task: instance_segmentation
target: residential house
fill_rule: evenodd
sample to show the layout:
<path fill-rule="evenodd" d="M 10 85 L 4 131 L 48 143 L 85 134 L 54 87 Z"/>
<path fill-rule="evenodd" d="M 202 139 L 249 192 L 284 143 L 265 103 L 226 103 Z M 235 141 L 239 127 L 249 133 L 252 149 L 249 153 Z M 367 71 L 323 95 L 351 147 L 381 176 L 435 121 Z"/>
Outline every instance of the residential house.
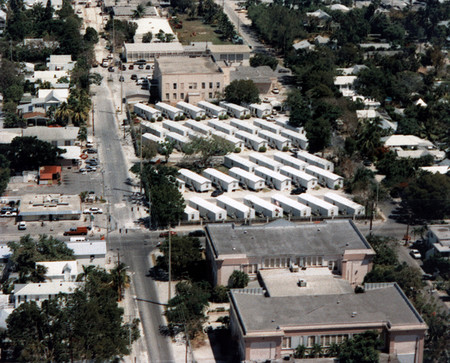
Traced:
<path fill-rule="evenodd" d="M 429 225 L 426 237 L 426 240 L 430 249 L 426 253 L 427 257 L 437 254 L 441 255 L 443 257 L 450 258 L 450 225 Z"/>
<path fill-rule="evenodd" d="M 45 277 L 46 281 L 59 282 L 63 281 L 65 282 L 72 281 L 76 281 L 77 276 L 78 274 L 77 263 L 74 259 L 73 261 L 50 261 L 36 262 L 36 266 L 37 265 L 43 266 L 46 270 Z"/>
<path fill-rule="evenodd" d="M 41 140 L 48 142 L 55 146 L 74 146 L 78 136 L 79 128 L 77 127 L 65 126 L 67 127 L 30 127 L 22 130 L 23 136 L 32 136 L 36 137 Z"/>
<path fill-rule="evenodd" d="M 36 98 L 32 98 L 30 103 L 22 104 L 17 107 L 17 109 L 20 114 L 24 114 L 36 112 L 46 113 L 51 107 L 57 108 L 64 102 L 66 102 L 69 95 L 69 89 L 39 89 L 38 94 Z"/>
<path fill-rule="evenodd" d="M 66 242 L 67 247 L 74 251 L 74 256 L 76 260 L 79 273 L 82 272 L 82 266 L 91 266 L 105 267 L 107 249 L 105 240 L 97 240 L 93 241 L 87 240 L 83 237 L 77 237 L 74 241 Z"/>
<path fill-rule="evenodd" d="M 21 303 L 35 301 L 39 306 L 41 302 L 56 296 L 61 293 L 68 294 L 73 294 L 75 290 L 81 287 L 83 283 L 82 282 L 62 281 L 56 281 L 52 282 L 20 284 L 15 284 L 13 292 L 14 307 L 17 308 Z"/>
<path fill-rule="evenodd" d="M 75 64 L 75 63 L 72 59 L 71 55 L 50 55 L 49 59 L 47 61 L 47 67 L 48 67 L 50 71 L 70 71 L 74 68 Z"/>
<path fill-rule="evenodd" d="M 235 80 L 252 80 L 258 89 L 261 94 L 265 94 L 270 92 L 273 88 L 277 87 L 277 73 L 273 71 L 270 67 L 266 66 L 255 67 L 245 66 L 239 66 L 230 71 L 229 80 L 231 82 Z"/>
<path fill-rule="evenodd" d="M 445 157 L 445 152 L 438 149 L 428 140 L 422 139 L 416 136 L 412 135 L 392 135 L 390 136 L 381 138 L 381 140 L 384 144 L 384 146 L 396 152 L 397 156 L 401 158 L 419 158 L 423 156 L 429 155 L 433 156 L 435 160 L 443 160 Z"/>
<path fill-rule="evenodd" d="M 43 166 L 39 168 L 39 180 L 38 184 L 43 185 L 43 184 L 47 185 L 56 184 L 61 181 L 61 166 L 58 166 L 55 165 L 51 166 Z"/>

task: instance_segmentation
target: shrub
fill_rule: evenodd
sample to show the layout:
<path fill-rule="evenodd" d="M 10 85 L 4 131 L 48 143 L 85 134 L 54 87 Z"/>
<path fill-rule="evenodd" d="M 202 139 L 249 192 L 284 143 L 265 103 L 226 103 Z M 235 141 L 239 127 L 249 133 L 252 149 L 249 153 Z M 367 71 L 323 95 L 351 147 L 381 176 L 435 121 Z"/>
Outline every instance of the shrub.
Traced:
<path fill-rule="evenodd" d="M 163 119 L 162 115 L 161 117 L 160 115 L 157 119 L 157 121 L 162 121 Z"/>
<path fill-rule="evenodd" d="M 217 118 L 219 118 L 219 120 L 224 120 L 225 118 L 225 116 L 221 115 Z"/>
<path fill-rule="evenodd" d="M 202 119 L 200 117 L 196 117 L 195 120 L 195 121 L 199 121 Z"/>
<path fill-rule="evenodd" d="M 335 185 L 334 189 L 337 190 L 341 189 L 340 188 L 340 186 L 339 185 Z"/>
<path fill-rule="evenodd" d="M 241 115 L 240 118 L 240 120 L 244 120 L 244 115 Z"/>
<path fill-rule="evenodd" d="M 180 115 L 180 120 L 185 120 L 185 116 L 183 114 L 181 117 Z"/>
<path fill-rule="evenodd" d="M 267 148 L 265 146 L 261 146 L 263 147 L 260 147 L 258 151 L 262 153 L 266 152 L 267 150 Z"/>
<path fill-rule="evenodd" d="M 180 121 L 180 116 L 176 116 L 174 120 L 176 121 Z"/>
<path fill-rule="evenodd" d="M 150 122 L 154 123 L 156 121 L 155 118 L 151 118 Z"/>
<path fill-rule="evenodd" d="M 242 271 L 235 270 L 231 275 L 228 282 L 228 287 L 231 288 L 244 288 L 248 285 L 249 279 L 249 278 L 248 274 Z"/>
<path fill-rule="evenodd" d="M 250 119 L 251 117 L 250 113 L 249 115 L 248 113 L 245 117 L 245 119 Z"/>
<path fill-rule="evenodd" d="M 228 302 L 228 296 L 227 294 L 229 290 L 228 287 L 222 285 L 218 285 L 214 287 L 211 294 L 211 301 L 214 302 L 219 303 L 223 303 Z"/>
<path fill-rule="evenodd" d="M 202 115 L 202 120 L 206 120 L 207 116 L 205 114 L 203 117 Z"/>
<path fill-rule="evenodd" d="M 237 147 L 236 149 L 235 147 L 234 153 L 240 153 L 241 152 L 241 148 Z"/>
<path fill-rule="evenodd" d="M 289 151 L 289 147 L 288 146 L 284 146 L 286 147 L 283 147 L 282 151 L 285 152 Z"/>

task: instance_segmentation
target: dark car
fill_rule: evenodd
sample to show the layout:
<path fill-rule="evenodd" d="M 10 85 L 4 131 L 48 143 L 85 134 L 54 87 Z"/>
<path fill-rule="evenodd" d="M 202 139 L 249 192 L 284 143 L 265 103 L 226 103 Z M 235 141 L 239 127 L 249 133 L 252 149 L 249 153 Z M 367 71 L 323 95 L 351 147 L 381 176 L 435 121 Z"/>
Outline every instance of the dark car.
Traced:
<path fill-rule="evenodd" d="M 221 190 L 216 190 L 211 193 L 211 197 L 216 197 L 222 195 L 224 192 Z"/>
<path fill-rule="evenodd" d="M 110 66 L 109 68 L 108 66 L 108 71 L 110 72 L 114 72 L 114 70 L 115 72 L 114 67 Z"/>
<path fill-rule="evenodd" d="M 121 68 L 122 71 L 125 71 L 126 70 L 126 66 L 124 65 L 122 65 Z"/>
<path fill-rule="evenodd" d="M 93 160 L 90 160 L 85 163 L 91 166 L 98 166 L 98 162 Z"/>
<path fill-rule="evenodd" d="M 122 76 L 120 76 L 119 79 L 120 82 L 124 82 L 124 77 Z"/>
<path fill-rule="evenodd" d="M 92 154 L 97 153 L 97 149 L 91 148 L 89 149 L 87 149 L 87 153 L 90 154 Z"/>
<path fill-rule="evenodd" d="M 292 190 L 291 190 L 290 194 L 293 195 L 299 195 L 305 193 L 307 190 L 307 188 L 303 187 L 298 187 L 300 188 L 296 188 Z"/>
<path fill-rule="evenodd" d="M 202 230 L 194 230 L 196 231 L 189 232 L 188 236 L 191 237 L 203 237 L 205 236 L 205 232 Z"/>
<path fill-rule="evenodd" d="M 130 65 L 128 69 L 131 70 L 135 69 L 134 68 L 134 65 Z"/>
<path fill-rule="evenodd" d="M 137 75 L 136 74 L 132 74 L 131 77 L 132 80 L 137 80 Z"/>
<path fill-rule="evenodd" d="M 152 69 L 151 68 L 151 65 L 146 65 L 145 69 L 148 70 Z"/>
<path fill-rule="evenodd" d="M 138 69 L 142 70 L 143 68 L 144 70 L 144 64 L 143 66 L 142 64 L 138 66 Z"/>
<path fill-rule="evenodd" d="M 164 231 L 166 232 L 161 232 L 159 236 L 159 237 L 164 238 L 169 237 L 169 231 Z M 170 235 L 174 236 L 177 235 L 177 232 L 174 231 L 170 231 Z"/>

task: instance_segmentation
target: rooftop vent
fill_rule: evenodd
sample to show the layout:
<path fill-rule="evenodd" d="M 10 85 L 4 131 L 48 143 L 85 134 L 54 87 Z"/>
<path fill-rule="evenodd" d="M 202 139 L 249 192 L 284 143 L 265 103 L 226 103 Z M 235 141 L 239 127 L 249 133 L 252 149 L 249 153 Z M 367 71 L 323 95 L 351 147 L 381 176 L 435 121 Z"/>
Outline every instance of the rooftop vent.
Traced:
<path fill-rule="evenodd" d="M 351 318 L 352 316 L 352 318 L 356 317 L 357 313 L 358 312 L 352 312 Z"/>

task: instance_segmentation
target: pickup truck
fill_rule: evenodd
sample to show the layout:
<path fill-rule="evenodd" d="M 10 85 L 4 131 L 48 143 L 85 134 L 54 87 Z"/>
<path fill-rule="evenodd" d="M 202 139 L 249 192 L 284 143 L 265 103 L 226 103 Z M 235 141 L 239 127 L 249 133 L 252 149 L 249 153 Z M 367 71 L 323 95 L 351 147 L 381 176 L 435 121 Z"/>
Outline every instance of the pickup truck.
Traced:
<path fill-rule="evenodd" d="M 67 231 L 65 231 L 63 235 L 65 236 L 72 235 L 87 235 L 88 231 L 88 227 L 84 226 L 85 227 L 77 227 L 71 228 Z"/>

